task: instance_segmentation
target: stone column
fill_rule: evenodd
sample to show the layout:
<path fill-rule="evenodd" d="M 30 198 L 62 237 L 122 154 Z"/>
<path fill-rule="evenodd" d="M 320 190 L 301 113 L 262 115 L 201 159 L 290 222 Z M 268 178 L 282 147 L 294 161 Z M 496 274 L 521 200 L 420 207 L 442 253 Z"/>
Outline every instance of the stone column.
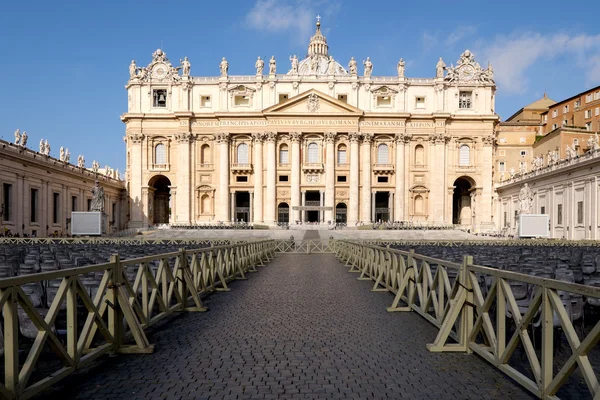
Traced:
<path fill-rule="evenodd" d="M 349 132 L 350 150 L 350 176 L 349 199 L 347 221 L 348 226 L 351 227 L 356 226 L 359 215 L 359 147 L 358 143 L 360 136 L 357 132 Z"/>
<path fill-rule="evenodd" d="M 300 147 L 301 133 L 295 132 L 290 132 L 291 148 L 291 209 L 291 223 L 301 219 L 300 216 L 301 212 L 297 210 L 292 209 L 300 205 Z"/>
<path fill-rule="evenodd" d="M 219 178 L 218 199 L 217 204 L 219 205 L 217 217 L 219 221 L 226 222 L 230 220 L 228 203 L 229 205 L 229 178 L 230 174 L 229 155 L 229 133 L 219 133 L 217 136 L 217 142 L 220 148 Z"/>
<path fill-rule="evenodd" d="M 253 206 L 254 200 L 254 193 L 253 191 L 249 191 L 249 211 L 248 222 L 251 223 L 252 223 L 254 214 Z"/>
<path fill-rule="evenodd" d="M 181 193 L 177 198 L 177 213 L 173 217 L 175 223 L 189 224 L 191 220 L 190 215 L 191 201 L 190 203 L 191 190 L 190 185 L 191 179 L 190 146 L 191 134 L 187 132 L 183 132 L 174 136 L 178 144 L 177 159 L 177 182 L 176 184 Z"/>
<path fill-rule="evenodd" d="M 335 207 L 335 147 L 334 145 L 336 134 L 335 132 L 326 132 L 324 136 L 326 145 L 325 184 L 325 200 L 322 206 Z M 334 220 L 333 214 L 333 210 L 328 210 L 323 213 L 322 217 L 323 221 L 330 221 Z"/>
<path fill-rule="evenodd" d="M 263 147 L 264 133 L 260 132 L 256 133 L 253 133 L 254 147 L 254 213 L 252 221 L 259 224 L 263 222 L 263 206 L 264 208 L 263 199 Z"/>
<path fill-rule="evenodd" d="M 389 192 L 388 206 L 389 210 L 389 214 L 388 221 L 393 222 L 394 220 L 394 194 L 393 192 Z"/>
<path fill-rule="evenodd" d="M 447 138 L 444 134 L 440 133 L 441 134 L 435 134 L 430 137 L 430 143 L 431 149 L 430 153 L 431 157 L 431 165 L 430 169 L 431 173 L 430 206 L 428 214 L 429 214 L 429 221 L 438 223 L 446 221 L 444 213 L 445 209 L 445 191 L 444 186 L 446 169 L 445 154 L 445 149 Z"/>
<path fill-rule="evenodd" d="M 325 203 L 325 192 L 321 190 L 319 192 L 319 203 L 320 207 L 324 207 Z M 319 219 L 318 217 L 319 223 L 322 223 L 324 220 L 324 216 L 325 212 L 322 208 L 319 212 Z"/>
<path fill-rule="evenodd" d="M 376 216 L 376 193 L 378 192 L 372 192 L 371 195 L 371 220 L 374 222 L 378 222 L 378 220 Z"/>
<path fill-rule="evenodd" d="M 394 207 L 394 220 L 398 221 L 402 221 L 406 220 L 405 203 L 406 194 L 405 179 L 405 171 L 407 159 L 405 156 L 405 149 L 406 145 L 410 140 L 410 135 L 401 133 L 396 135 L 395 139 L 396 143 L 396 160 L 395 183 L 396 191 Z"/>
<path fill-rule="evenodd" d="M 482 176 L 481 184 L 482 188 L 480 197 L 478 195 L 477 210 L 477 221 L 480 223 L 476 231 L 489 230 L 493 229 L 492 214 L 492 179 L 493 155 L 494 135 L 483 137 L 482 149 L 481 154 L 482 156 L 478 163 L 482 167 L 481 178 Z"/>
<path fill-rule="evenodd" d="M 148 220 L 144 214 L 144 208 L 147 204 L 147 200 L 142 191 L 142 187 L 146 186 L 148 182 L 142 182 L 142 169 L 146 162 L 143 160 L 142 143 L 144 138 L 144 134 L 133 134 L 126 137 L 127 147 L 129 151 L 129 163 L 128 167 L 131 171 L 128 171 L 130 178 L 130 190 L 131 204 L 129 228 L 140 228 L 145 226 L 143 222 Z M 81 194 L 81 211 L 87 211 L 87 204 L 85 194 Z"/>
<path fill-rule="evenodd" d="M 266 132 L 267 152 L 267 164 L 266 168 L 267 174 L 266 181 L 267 190 L 266 194 L 265 215 L 265 223 L 268 225 L 274 225 L 276 222 L 275 216 L 276 202 L 276 146 L 277 132 Z"/>
<path fill-rule="evenodd" d="M 302 191 L 301 194 L 301 204 L 303 208 L 305 206 L 306 196 L 306 191 Z M 300 212 L 300 219 L 303 224 L 305 221 L 305 215 L 306 215 L 304 210 L 303 210 L 301 211 Z"/>
<path fill-rule="evenodd" d="M 373 135 L 369 133 L 362 134 L 361 152 L 362 156 L 361 164 L 362 172 L 362 194 L 361 199 L 362 205 L 361 214 L 361 221 L 368 223 L 372 222 L 371 209 L 371 146 Z"/>
<path fill-rule="evenodd" d="M 230 206 L 231 222 L 237 222 L 236 207 L 236 193 L 237 192 L 233 191 L 229 194 L 230 196 L 230 200 L 231 204 Z"/>

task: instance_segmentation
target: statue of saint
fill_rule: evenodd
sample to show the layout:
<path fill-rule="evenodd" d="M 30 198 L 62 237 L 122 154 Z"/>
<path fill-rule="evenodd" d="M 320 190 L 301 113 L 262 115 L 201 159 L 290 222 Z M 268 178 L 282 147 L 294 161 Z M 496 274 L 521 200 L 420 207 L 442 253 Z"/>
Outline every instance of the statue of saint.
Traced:
<path fill-rule="evenodd" d="M 51 148 L 49 143 L 47 139 L 45 140 L 44 149 L 44 154 L 48 156 L 49 155 L 50 155 Z"/>
<path fill-rule="evenodd" d="M 276 61 L 274 56 L 272 56 L 269 62 L 269 69 L 270 67 L 269 74 L 271 75 L 275 75 L 276 73 Z"/>
<path fill-rule="evenodd" d="M 260 75 L 262 76 L 264 69 L 264 60 L 262 60 L 260 56 L 257 59 L 256 64 L 255 62 L 256 74 L 257 76 Z"/>
<path fill-rule="evenodd" d="M 99 169 L 99 164 L 95 159 L 92 164 L 92 170 L 94 173 L 98 173 Z"/>
<path fill-rule="evenodd" d="M 315 75 L 318 74 L 319 60 L 319 56 L 315 54 L 314 53 L 311 57 L 310 62 L 310 66 L 311 72 L 315 74 Z"/>
<path fill-rule="evenodd" d="M 45 154 L 45 148 L 44 139 L 40 139 L 39 148 L 39 153 L 41 154 Z"/>
<path fill-rule="evenodd" d="M 144 80 L 147 77 L 148 73 L 148 69 L 144 67 L 140 68 L 139 69 L 139 74 L 137 75 L 140 80 Z"/>
<path fill-rule="evenodd" d="M 443 78 L 444 76 L 444 69 L 446 68 L 446 64 L 443 61 L 442 57 L 440 57 L 436 65 L 436 78 Z"/>
<path fill-rule="evenodd" d="M 221 62 L 220 65 L 220 72 L 222 77 L 223 77 L 227 76 L 228 72 L 228 69 L 229 65 L 225 57 L 223 57 Z"/>
<path fill-rule="evenodd" d="M 191 68 L 191 65 L 189 61 L 187 56 L 185 56 L 183 60 L 180 60 L 180 61 L 182 65 L 182 72 L 183 76 L 189 77 Z"/>
<path fill-rule="evenodd" d="M 135 78 L 137 74 L 137 66 L 135 60 L 132 60 L 130 65 L 129 68 L 130 79 Z"/>
<path fill-rule="evenodd" d="M 120 180 L 120 173 L 118 167 L 115 171 L 114 177 L 115 179 Z"/>
<path fill-rule="evenodd" d="M 81 168 L 85 168 L 85 161 L 83 155 L 78 155 L 77 162 L 78 167 Z"/>
<path fill-rule="evenodd" d="M 28 138 L 26 131 L 25 130 L 21 136 L 21 145 L 22 147 L 26 147 Z"/>
<path fill-rule="evenodd" d="M 370 77 L 372 74 L 373 65 L 371 61 L 370 60 L 370 56 L 369 58 L 368 56 L 366 61 L 363 61 L 364 68 L 364 76 L 366 77 Z"/>
<path fill-rule="evenodd" d="M 65 149 L 65 151 L 64 162 L 69 163 L 70 163 L 70 153 L 68 149 L 69 148 Z"/>
<path fill-rule="evenodd" d="M 18 145 L 20 144 L 21 134 L 20 136 L 20 131 L 18 128 L 14 133 L 15 140 L 15 144 Z"/>
<path fill-rule="evenodd" d="M 353 56 L 351 59 L 348 65 L 350 74 L 353 76 L 356 76 L 358 72 L 357 69 L 357 63 Z"/>
<path fill-rule="evenodd" d="M 298 69 L 299 63 L 296 55 L 295 55 L 291 57 L 290 56 L 291 66 L 291 70 L 292 74 L 298 74 Z"/>
<path fill-rule="evenodd" d="M 397 67 L 398 73 L 398 77 L 400 78 L 404 78 L 405 70 L 405 61 L 401 58 L 398 63 Z"/>
<path fill-rule="evenodd" d="M 519 208 L 520 214 L 531 214 L 533 205 L 533 193 L 526 182 L 519 192 Z"/>
<path fill-rule="evenodd" d="M 59 150 L 59 159 L 60 161 L 64 161 L 65 155 L 64 147 L 62 145 Z"/>
<path fill-rule="evenodd" d="M 336 69 L 334 57 L 330 56 L 328 62 L 328 72 L 327 70 L 328 75 L 335 75 L 335 69 Z"/>
<path fill-rule="evenodd" d="M 94 185 L 91 190 L 93 196 L 91 202 L 90 210 L 88 211 L 104 212 L 104 189 L 99 185 L 99 181 L 96 180 Z"/>
<path fill-rule="evenodd" d="M 514 167 L 511 167 L 509 171 L 510 177 L 512 178 L 516 175 L 516 171 L 515 171 Z"/>

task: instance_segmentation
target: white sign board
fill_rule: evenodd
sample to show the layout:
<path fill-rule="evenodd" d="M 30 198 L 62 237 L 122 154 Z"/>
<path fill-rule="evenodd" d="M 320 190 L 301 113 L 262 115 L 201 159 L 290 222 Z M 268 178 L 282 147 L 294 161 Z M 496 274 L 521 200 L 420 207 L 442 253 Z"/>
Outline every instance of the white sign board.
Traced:
<path fill-rule="evenodd" d="M 102 226 L 103 212 L 71 212 L 71 235 L 102 235 Z"/>
<path fill-rule="evenodd" d="M 546 238 L 549 237 L 549 215 L 545 214 L 523 214 L 519 216 L 519 225 L 518 236 L 522 238 L 533 237 L 542 237 Z"/>

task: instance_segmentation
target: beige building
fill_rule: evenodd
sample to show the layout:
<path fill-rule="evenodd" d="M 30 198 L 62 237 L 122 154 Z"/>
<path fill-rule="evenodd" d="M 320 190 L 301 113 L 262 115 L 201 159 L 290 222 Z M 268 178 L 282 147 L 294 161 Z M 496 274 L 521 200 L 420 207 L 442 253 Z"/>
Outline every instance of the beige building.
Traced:
<path fill-rule="evenodd" d="M 580 93 L 550 106 L 546 112 L 542 113 L 543 131 L 544 135 L 549 133 L 561 127 L 575 128 L 595 132 L 600 131 L 600 85 Z"/>
<path fill-rule="evenodd" d="M 108 215 L 109 227 L 111 231 L 123 229 L 128 219 L 125 187 L 122 181 L 72 164 L 62 155 L 58 160 L 43 151 L 35 151 L 26 147 L 26 140 L 22 139 L 19 133 L 15 131 L 15 144 L 0 140 L 0 197 L 1 201 L 0 212 L 0 234 L 25 235 L 43 237 L 55 234 L 65 235 L 70 233 L 71 211 L 88 211 L 92 198 L 91 189 L 97 179 L 104 190 L 104 212 Z"/>
<path fill-rule="evenodd" d="M 447 68 L 440 57 L 433 78 L 406 78 L 404 61 L 399 59 L 397 76 L 375 76 L 373 63 L 368 57 L 362 62 L 360 75 L 357 61 L 352 58 L 347 68 L 333 59 L 318 23 L 316 32 L 310 40 L 307 58 L 281 61 L 257 59 L 251 76 L 230 76 L 226 58 L 220 62 L 220 77 L 194 77 L 190 75 L 190 62 L 185 58 L 177 68 L 173 66 L 161 49 L 157 50 L 146 67 L 139 67 L 132 61 L 127 85 L 128 111 L 121 117 L 126 126 L 127 174 L 131 207 L 131 228 L 161 223 L 182 224 L 241 221 L 272 226 L 278 223 L 308 222 L 325 224 L 339 222 L 354 226 L 359 222 L 386 221 L 408 221 L 431 224 L 459 224 L 478 230 L 494 229 L 492 217 L 492 178 L 494 131 L 498 118 L 494 111 L 495 87 L 491 66 L 483 69 L 468 50 L 461 55 L 455 67 Z"/>

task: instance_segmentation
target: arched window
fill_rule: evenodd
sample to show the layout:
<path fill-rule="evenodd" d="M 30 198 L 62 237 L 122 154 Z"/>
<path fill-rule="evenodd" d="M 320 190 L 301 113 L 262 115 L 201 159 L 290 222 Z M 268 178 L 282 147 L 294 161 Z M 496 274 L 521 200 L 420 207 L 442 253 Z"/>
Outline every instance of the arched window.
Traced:
<path fill-rule="evenodd" d="M 459 151 L 459 165 L 462 166 L 469 166 L 470 164 L 470 148 L 468 145 L 464 144 L 460 146 Z"/>
<path fill-rule="evenodd" d="M 167 160 L 166 147 L 164 144 L 160 143 L 155 146 L 155 164 L 160 164 L 164 165 L 167 164 Z"/>
<path fill-rule="evenodd" d="M 289 164 L 289 157 L 288 146 L 287 144 L 283 144 L 280 146 L 279 153 L 279 163 L 282 164 Z"/>
<path fill-rule="evenodd" d="M 201 155 L 200 153 L 201 160 L 201 164 L 205 165 L 206 164 L 210 164 L 211 160 L 210 159 L 210 147 L 208 144 L 204 144 L 201 148 Z"/>
<path fill-rule="evenodd" d="M 209 214 L 211 211 L 211 202 L 210 197 L 208 194 L 204 194 L 201 198 L 201 213 L 204 214 Z"/>
<path fill-rule="evenodd" d="M 347 148 L 345 144 L 340 144 L 338 147 L 337 159 L 337 163 L 343 165 L 343 164 L 347 164 Z"/>
<path fill-rule="evenodd" d="M 249 164 L 248 150 L 248 146 L 246 143 L 242 143 L 238 145 L 237 150 L 237 163 L 240 164 Z"/>
<path fill-rule="evenodd" d="M 423 165 L 425 164 L 424 155 L 424 149 L 422 145 L 417 145 L 415 148 L 415 158 L 414 156 L 415 161 L 415 165 Z"/>
<path fill-rule="evenodd" d="M 308 157 L 307 162 L 310 163 L 315 163 L 319 162 L 319 156 L 318 151 L 319 149 L 317 143 L 311 142 L 308 146 Z"/>
<path fill-rule="evenodd" d="M 422 196 L 421 195 L 417 195 L 414 199 L 414 214 L 416 214 L 420 215 L 424 214 L 424 201 Z"/>
<path fill-rule="evenodd" d="M 380 164 L 387 164 L 389 163 L 389 159 L 388 154 L 389 156 L 388 146 L 385 144 L 380 144 L 378 147 L 377 163 Z"/>

